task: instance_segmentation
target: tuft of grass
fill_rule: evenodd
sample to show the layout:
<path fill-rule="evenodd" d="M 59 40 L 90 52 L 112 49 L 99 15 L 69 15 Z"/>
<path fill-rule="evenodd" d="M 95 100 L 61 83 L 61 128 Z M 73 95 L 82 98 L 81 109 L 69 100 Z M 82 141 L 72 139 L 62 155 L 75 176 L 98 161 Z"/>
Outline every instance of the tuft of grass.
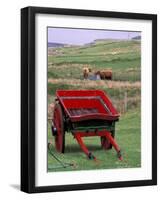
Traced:
<path fill-rule="evenodd" d="M 54 71 L 48 70 L 48 78 L 58 78 L 59 77 L 58 74 L 57 75 Z"/>

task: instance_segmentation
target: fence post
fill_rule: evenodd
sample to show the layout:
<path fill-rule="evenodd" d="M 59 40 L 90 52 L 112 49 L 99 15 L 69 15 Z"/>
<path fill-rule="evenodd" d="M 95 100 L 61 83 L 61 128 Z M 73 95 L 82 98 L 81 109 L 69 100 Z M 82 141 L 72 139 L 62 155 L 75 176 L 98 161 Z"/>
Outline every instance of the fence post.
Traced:
<path fill-rule="evenodd" d="M 124 96 L 124 110 L 126 113 L 127 109 L 127 100 L 128 102 L 127 95 L 127 91 L 125 91 Z"/>

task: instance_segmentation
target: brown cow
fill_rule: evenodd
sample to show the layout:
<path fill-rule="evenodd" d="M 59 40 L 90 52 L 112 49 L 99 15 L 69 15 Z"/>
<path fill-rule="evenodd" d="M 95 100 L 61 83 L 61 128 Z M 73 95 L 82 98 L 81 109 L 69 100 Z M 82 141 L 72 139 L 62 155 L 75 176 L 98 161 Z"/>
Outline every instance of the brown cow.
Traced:
<path fill-rule="evenodd" d="M 83 75 L 84 79 L 88 79 L 89 73 L 93 70 L 89 69 L 91 68 L 85 67 L 83 69 Z"/>
<path fill-rule="evenodd" d="M 97 75 L 99 75 L 101 79 L 106 80 L 104 79 L 108 80 L 112 80 L 112 70 L 101 70 L 103 71 L 98 71 L 94 74 Z"/>

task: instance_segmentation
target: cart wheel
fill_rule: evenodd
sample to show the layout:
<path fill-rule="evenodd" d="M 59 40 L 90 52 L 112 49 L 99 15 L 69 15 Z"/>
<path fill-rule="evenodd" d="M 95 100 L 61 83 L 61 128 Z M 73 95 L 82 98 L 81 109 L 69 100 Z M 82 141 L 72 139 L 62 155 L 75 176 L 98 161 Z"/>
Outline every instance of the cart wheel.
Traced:
<path fill-rule="evenodd" d="M 54 117 L 53 121 L 55 128 L 56 126 L 57 134 L 55 136 L 55 146 L 57 151 L 61 153 L 64 153 L 65 147 L 65 133 L 64 128 L 63 113 L 62 109 L 60 105 L 61 104 L 56 104 L 54 108 Z"/>
<path fill-rule="evenodd" d="M 108 139 L 104 136 L 102 136 L 100 137 L 101 141 L 101 144 L 102 148 L 107 150 L 112 148 L 112 146 Z"/>

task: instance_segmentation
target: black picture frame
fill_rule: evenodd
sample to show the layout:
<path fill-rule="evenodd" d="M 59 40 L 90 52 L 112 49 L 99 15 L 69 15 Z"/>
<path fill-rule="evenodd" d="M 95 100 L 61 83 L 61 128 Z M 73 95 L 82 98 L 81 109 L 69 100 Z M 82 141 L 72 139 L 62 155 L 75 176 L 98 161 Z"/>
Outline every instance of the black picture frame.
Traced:
<path fill-rule="evenodd" d="M 95 189 L 106 188 L 127 187 L 136 186 L 140 186 L 157 185 L 157 15 L 151 14 L 128 13 L 118 12 L 101 11 L 91 10 L 84 10 L 66 9 L 56 8 L 34 7 L 27 7 L 21 9 L 21 190 L 28 193 L 49 192 L 75 190 Z M 35 94 L 36 90 L 35 85 L 35 24 L 35 18 L 36 14 L 57 14 L 66 15 L 81 16 L 118 18 L 127 19 L 150 20 L 152 21 L 152 179 L 148 180 L 128 181 L 100 183 L 79 184 L 73 185 L 45 186 L 39 187 L 35 186 L 35 119 Z"/>

